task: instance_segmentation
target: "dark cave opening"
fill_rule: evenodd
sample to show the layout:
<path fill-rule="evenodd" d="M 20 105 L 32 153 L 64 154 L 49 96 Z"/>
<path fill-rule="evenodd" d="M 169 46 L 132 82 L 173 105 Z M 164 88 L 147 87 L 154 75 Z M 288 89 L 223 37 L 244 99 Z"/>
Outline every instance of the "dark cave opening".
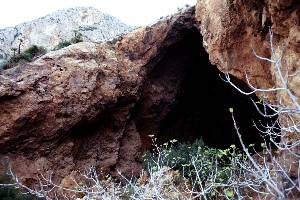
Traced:
<path fill-rule="evenodd" d="M 164 93 L 171 93 L 172 88 L 176 90 L 172 105 L 169 105 L 166 110 L 161 107 L 166 107 L 163 102 L 156 106 L 156 110 L 160 110 L 160 115 L 161 119 L 158 126 L 157 137 L 160 144 L 176 138 L 179 142 L 192 142 L 201 137 L 205 144 L 210 147 L 219 148 L 226 148 L 233 144 L 240 147 L 240 143 L 233 125 L 231 114 L 228 108 L 233 108 L 235 117 L 244 141 L 245 145 L 255 144 L 257 149 L 264 140 L 252 123 L 271 124 L 278 118 L 265 118 L 259 114 L 251 99 L 256 102 L 260 100 L 255 95 L 247 96 L 240 93 L 230 85 L 222 80 L 220 77 L 225 75 L 211 64 L 207 53 L 202 45 L 202 37 L 197 29 L 192 29 L 187 32 L 180 42 L 168 47 L 164 56 L 156 65 L 150 75 L 152 84 L 162 85 Z M 232 76 L 232 81 L 244 90 L 250 90 L 245 83 Z M 142 126 L 147 126 L 146 118 L 139 124 L 146 123 Z"/>

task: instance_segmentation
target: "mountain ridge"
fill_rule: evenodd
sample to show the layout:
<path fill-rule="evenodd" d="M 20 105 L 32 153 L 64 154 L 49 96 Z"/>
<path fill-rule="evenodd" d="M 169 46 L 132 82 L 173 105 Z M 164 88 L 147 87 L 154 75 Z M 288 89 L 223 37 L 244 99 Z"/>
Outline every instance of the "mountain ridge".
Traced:
<path fill-rule="evenodd" d="M 74 30 L 82 34 L 84 41 L 99 42 L 108 41 L 113 39 L 119 35 L 133 30 L 133 27 L 125 24 L 118 19 L 108 14 L 104 13 L 93 7 L 77 7 L 73 8 L 70 8 L 58 10 L 36 19 L 19 24 L 13 27 L 8 27 L 0 30 L 0 59 L 9 59 L 13 54 L 13 48 L 17 49 L 20 43 L 20 38 L 23 42 L 21 44 L 21 51 L 33 45 L 43 46 L 48 50 L 52 50 L 57 44 L 63 41 L 70 40 L 74 35 Z"/>

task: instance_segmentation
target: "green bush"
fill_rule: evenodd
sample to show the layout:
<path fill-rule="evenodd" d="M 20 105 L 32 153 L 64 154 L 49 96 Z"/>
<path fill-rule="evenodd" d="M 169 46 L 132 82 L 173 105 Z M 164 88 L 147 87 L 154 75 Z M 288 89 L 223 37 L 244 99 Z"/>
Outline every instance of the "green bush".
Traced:
<path fill-rule="evenodd" d="M 73 44 L 77 44 L 75 43 L 83 42 L 82 34 L 80 32 L 76 31 L 74 31 L 74 37 L 69 41 Z"/>
<path fill-rule="evenodd" d="M 33 45 L 32 46 L 28 48 L 19 54 L 15 55 L 12 57 L 7 61 L 2 64 L 0 64 L 0 68 L 2 69 L 6 69 L 14 67 L 16 65 L 21 62 L 30 62 L 32 61 L 39 56 L 43 55 L 48 52 L 46 50 L 44 47 Z"/>
<path fill-rule="evenodd" d="M 71 45 L 72 43 L 69 41 L 63 41 L 59 43 L 54 49 L 54 50 L 58 50 Z"/>
<path fill-rule="evenodd" d="M 1 187 L 0 185 L 0 199 L 3 200 L 37 200 L 37 198 L 31 196 L 23 193 L 18 189 L 11 187 Z M 6 184 L 13 183 L 8 176 L 4 176 L 0 177 L 0 184 Z"/>
<path fill-rule="evenodd" d="M 83 42 L 82 35 L 82 34 L 77 31 L 74 31 L 74 37 L 67 41 L 65 40 L 61 42 L 55 47 L 54 48 L 53 50 L 58 50 L 71 45 L 74 44 L 81 42 Z"/>
<path fill-rule="evenodd" d="M 175 144 L 175 139 L 169 143 L 164 144 L 156 147 L 155 152 L 147 152 L 144 156 L 144 162 L 145 168 L 153 170 L 157 170 L 162 166 L 167 166 L 179 171 L 186 178 L 195 183 L 199 177 L 204 183 L 211 175 L 213 169 L 215 173 L 215 183 L 226 183 L 233 175 L 237 175 L 240 173 L 240 169 L 237 164 L 237 161 L 245 160 L 245 156 L 237 150 L 233 144 L 230 148 L 224 150 L 220 149 L 210 148 L 205 145 L 202 140 L 197 140 L 191 144 L 186 143 L 180 144 Z"/>
<path fill-rule="evenodd" d="M 6 60 L 0 60 L 0 72 L 8 63 Z"/>
<path fill-rule="evenodd" d="M 38 56 L 42 55 L 46 53 L 46 49 L 43 47 L 38 46 L 36 45 L 32 45 L 32 46 L 25 50 L 21 53 L 12 57 L 8 62 L 11 63 L 17 63 L 21 61 L 22 60 L 30 62 L 31 61 Z"/>

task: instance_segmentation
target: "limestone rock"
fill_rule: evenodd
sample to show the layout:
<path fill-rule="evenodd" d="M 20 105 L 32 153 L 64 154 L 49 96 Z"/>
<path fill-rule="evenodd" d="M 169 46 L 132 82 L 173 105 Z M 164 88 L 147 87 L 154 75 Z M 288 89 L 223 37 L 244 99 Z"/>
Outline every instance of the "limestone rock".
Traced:
<path fill-rule="evenodd" d="M 23 41 L 21 47 L 23 50 L 33 45 L 42 46 L 49 50 L 51 50 L 60 42 L 71 39 L 74 35 L 74 31 L 81 33 L 84 41 L 99 42 L 111 40 L 121 34 L 131 31 L 133 28 L 123 23 L 114 17 L 107 14 L 105 14 L 94 8 L 88 7 L 80 7 L 76 8 L 71 8 L 57 11 L 38 19 L 20 24 L 14 27 L 10 27 L 0 30 L 0 59 L 9 59 L 13 54 L 12 48 L 18 49 L 21 38 Z"/>

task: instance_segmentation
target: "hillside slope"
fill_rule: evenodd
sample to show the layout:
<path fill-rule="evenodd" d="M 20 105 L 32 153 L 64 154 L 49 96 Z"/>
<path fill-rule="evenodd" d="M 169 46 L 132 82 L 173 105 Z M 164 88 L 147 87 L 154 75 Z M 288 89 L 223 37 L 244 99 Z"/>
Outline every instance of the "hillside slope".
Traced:
<path fill-rule="evenodd" d="M 110 40 L 123 33 L 132 30 L 132 27 L 128 26 L 117 19 L 107 14 L 105 14 L 94 8 L 88 7 L 79 7 L 77 8 L 71 8 L 57 11 L 45 16 L 32 21 L 26 22 L 13 27 L 9 27 L 4 29 L 0 29 L 0 59 L 7 59 L 13 55 L 13 51 L 12 48 L 18 48 L 21 38 L 23 41 L 21 46 L 21 50 L 27 48 L 32 45 L 36 45 L 43 46 L 49 50 L 56 46 L 60 42 L 64 40 L 68 40 L 74 37 L 74 31 L 78 31 L 82 34 L 85 41 L 97 42 Z"/>

